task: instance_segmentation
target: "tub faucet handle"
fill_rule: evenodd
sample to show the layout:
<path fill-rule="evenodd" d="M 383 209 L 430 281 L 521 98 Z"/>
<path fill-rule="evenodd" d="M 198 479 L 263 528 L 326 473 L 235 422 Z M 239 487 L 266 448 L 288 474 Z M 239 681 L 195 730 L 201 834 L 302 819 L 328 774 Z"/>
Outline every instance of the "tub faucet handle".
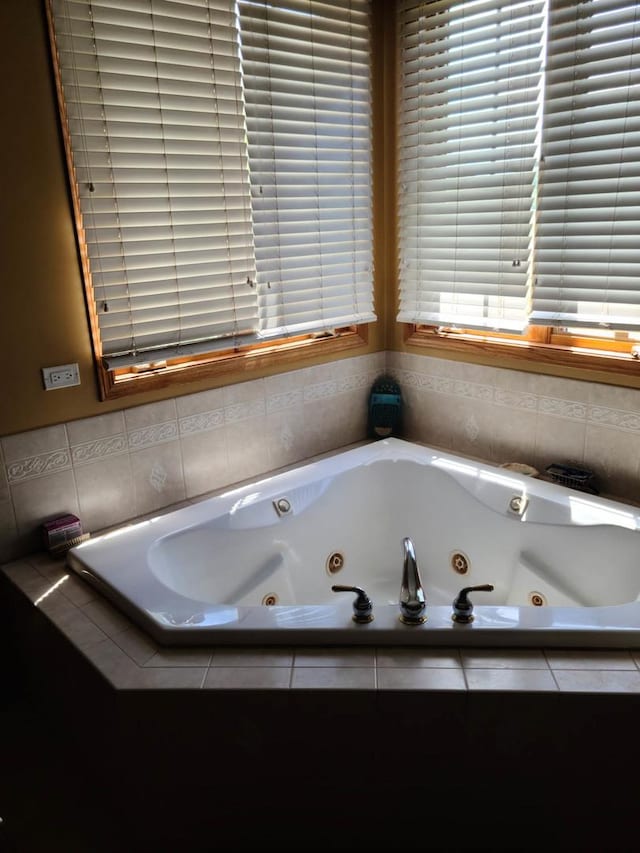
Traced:
<path fill-rule="evenodd" d="M 473 621 L 473 605 L 468 596 L 470 592 L 479 591 L 493 591 L 494 586 L 490 584 L 471 586 L 463 588 L 453 602 L 453 609 L 452 618 L 454 622 L 467 623 Z"/>
<path fill-rule="evenodd" d="M 356 598 L 353 603 L 353 621 L 360 623 L 367 623 L 373 621 L 373 604 L 371 600 L 363 589 L 359 587 L 353 586 L 334 585 L 330 588 L 335 592 L 351 592 L 356 593 Z"/>

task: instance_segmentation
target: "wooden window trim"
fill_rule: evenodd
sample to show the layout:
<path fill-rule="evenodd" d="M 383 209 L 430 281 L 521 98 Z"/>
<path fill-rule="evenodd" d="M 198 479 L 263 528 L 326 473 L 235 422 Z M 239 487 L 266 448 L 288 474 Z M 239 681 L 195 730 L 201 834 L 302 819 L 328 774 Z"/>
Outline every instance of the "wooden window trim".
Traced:
<path fill-rule="evenodd" d="M 271 369 L 286 370 L 306 359 L 328 356 L 338 356 L 366 346 L 368 342 L 369 325 L 355 325 L 335 330 L 334 334 L 318 336 L 308 335 L 287 339 L 279 339 L 268 343 L 239 346 L 233 349 L 170 360 L 133 368 L 109 369 L 103 361 L 98 362 L 98 376 L 102 399 L 120 398 L 148 391 L 168 388 L 178 382 L 182 383 L 210 379 L 228 379 L 235 382 L 250 377 L 243 375 Z"/>
<path fill-rule="evenodd" d="M 479 333 L 471 330 L 449 331 L 430 326 L 415 324 L 404 324 L 404 342 L 407 346 L 419 348 L 423 353 L 443 357 L 451 357 L 550 375 L 571 376 L 580 379 L 595 381 L 606 381 L 631 387 L 640 387 L 640 359 L 631 355 L 631 342 L 602 341 L 591 338 L 562 334 L 545 327 L 533 327 L 526 340 L 517 335 Z"/>

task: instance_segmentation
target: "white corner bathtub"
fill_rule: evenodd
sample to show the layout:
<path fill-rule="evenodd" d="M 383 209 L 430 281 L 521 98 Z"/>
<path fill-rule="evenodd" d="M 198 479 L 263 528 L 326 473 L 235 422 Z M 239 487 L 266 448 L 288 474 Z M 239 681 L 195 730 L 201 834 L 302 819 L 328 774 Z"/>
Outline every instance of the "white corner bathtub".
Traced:
<path fill-rule="evenodd" d="M 392 437 L 365 444 L 84 542 L 67 553 L 68 566 L 95 586 L 161 644 L 390 644 L 640 648 L 640 514 L 636 508 Z M 398 619 L 404 537 L 412 539 L 426 597 L 426 622 L 406 626 Z M 460 588 L 491 583 L 494 591 L 471 593 L 475 619 L 466 625 L 452 621 L 452 603 Z M 373 602 L 373 620 L 365 625 L 352 621 L 353 593 L 332 592 L 333 584 L 362 587 Z"/>

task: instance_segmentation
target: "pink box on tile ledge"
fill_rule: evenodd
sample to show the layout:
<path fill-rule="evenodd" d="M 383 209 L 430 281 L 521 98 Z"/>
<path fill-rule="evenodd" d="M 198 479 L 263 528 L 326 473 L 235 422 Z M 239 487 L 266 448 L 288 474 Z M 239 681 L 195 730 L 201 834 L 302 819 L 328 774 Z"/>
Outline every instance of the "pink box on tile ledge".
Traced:
<path fill-rule="evenodd" d="M 45 548 L 52 554 L 60 554 L 89 537 L 89 534 L 83 534 L 81 520 L 73 514 L 65 514 L 51 519 L 42 524 L 43 543 Z"/>

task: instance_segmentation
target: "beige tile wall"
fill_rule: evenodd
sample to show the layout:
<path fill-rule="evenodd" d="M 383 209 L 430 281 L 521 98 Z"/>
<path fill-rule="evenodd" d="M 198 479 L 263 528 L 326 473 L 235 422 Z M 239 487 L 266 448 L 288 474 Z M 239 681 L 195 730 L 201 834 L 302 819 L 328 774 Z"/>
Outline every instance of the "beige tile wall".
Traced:
<path fill-rule="evenodd" d="M 384 352 L 298 370 L 138 407 L 0 438 L 0 563 L 32 552 L 40 547 L 39 526 L 46 519 L 69 512 L 80 516 L 84 531 L 96 531 L 226 485 L 365 438 L 366 432 L 366 403 L 371 385 L 386 365 Z"/>
<path fill-rule="evenodd" d="M 404 401 L 404 424 L 407 437 L 499 464 L 516 461 L 530 464 L 542 472 L 552 462 L 574 463 L 588 468 L 596 474 L 601 493 L 640 503 L 640 390 L 611 386 L 394 352 L 387 354 L 387 366 L 402 385 Z"/>
<path fill-rule="evenodd" d="M 0 438 L 0 563 L 28 554 L 39 547 L 38 526 L 46 519 L 68 511 L 80 516 L 84 529 L 92 532 L 244 479 L 365 438 L 367 397 L 374 378 L 386 369 L 399 380 L 403 393 L 405 436 L 499 464 L 511 461 L 527 462 L 542 471 L 550 462 L 571 462 L 589 467 L 596 473 L 602 493 L 640 502 L 640 391 L 389 351 L 352 358 L 103 415 Z"/>

